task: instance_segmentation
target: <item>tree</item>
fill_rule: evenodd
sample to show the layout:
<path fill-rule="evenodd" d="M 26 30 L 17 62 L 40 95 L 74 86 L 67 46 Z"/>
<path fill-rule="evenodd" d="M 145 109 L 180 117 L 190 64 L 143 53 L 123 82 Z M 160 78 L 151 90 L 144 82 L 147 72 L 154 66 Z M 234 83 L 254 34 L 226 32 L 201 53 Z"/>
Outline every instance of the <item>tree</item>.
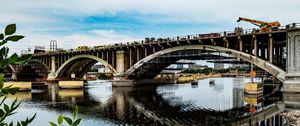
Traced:
<path fill-rule="evenodd" d="M 9 52 L 9 48 L 5 46 L 4 45 L 8 42 L 17 42 L 25 37 L 21 35 L 14 35 L 16 31 L 16 24 L 11 24 L 6 26 L 4 33 L 0 33 L 0 46 L 2 47 L 0 50 L 0 67 L 3 68 L 10 66 L 8 65 L 17 64 L 23 64 L 30 60 L 31 56 L 32 55 L 25 55 L 19 56 L 15 53 L 8 57 Z M 4 83 L 4 73 L 0 73 L 0 98 L 2 99 L 0 103 L 0 125 L 3 126 L 13 126 L 14 122 L 13 121 L 9 122 L 6 121 L 6 118 L 16 113 L 15 110 L 19 107 L 20 103 L 20 101 L 19 103 L 16 98 L 11 105 L 7 105 L 5 102 L 7 95 L 11 94 L 13 95 L 20 89 L 16 87 L 11 87 L 11 85 L 6 87 L 3 87 Z M 17 121 L 16 124 L 18 126 L 26 126 L 30 124 L 34 119 L 36 115 L 36 114 L 30 118 L 26 118 L 25 120 L 21 121 Z"/>

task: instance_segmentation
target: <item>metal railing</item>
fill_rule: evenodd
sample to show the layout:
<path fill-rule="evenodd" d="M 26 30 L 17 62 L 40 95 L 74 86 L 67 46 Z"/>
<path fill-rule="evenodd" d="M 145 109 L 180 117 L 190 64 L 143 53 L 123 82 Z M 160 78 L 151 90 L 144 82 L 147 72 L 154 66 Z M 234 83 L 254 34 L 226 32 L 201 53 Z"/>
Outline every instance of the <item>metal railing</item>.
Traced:
<path fill-rule="evenodd" d="M 129 42 L 121 43 L 110 44 L 97 46 L 89 47 L 89 49 L 85 50 L 77 50 L 75 49 L 67 51 L 68 52 L 88 51 L 103 49 L 107 49 L 117 47 L 127 46 L 131 46 L 147 44 L 151 44 L 167 42 L 174 41 L 183 41 L 192 40 L 203 39 L 216 38 L 232 36 L 243 35 L 255 34 L 273 32 L 277 32 L 284 31 L 292 29 L 296 29 L 300 28 L 300 23 L 294 23 L 283 26 L 282 26 L 276 29 L 272 29 L 271 31 L 264 31 L 260 29 L 252 28 L 254 29 L 244 29 L 239 32 L 233 31 L 214 32 L 210 33 L 198 34 L 189 35 L 172 37 L 162 38 L 152 38 L 148 40 L 142 40 Z M 56 52 L 50 52 L 53 53 L 58 53 Z"/>

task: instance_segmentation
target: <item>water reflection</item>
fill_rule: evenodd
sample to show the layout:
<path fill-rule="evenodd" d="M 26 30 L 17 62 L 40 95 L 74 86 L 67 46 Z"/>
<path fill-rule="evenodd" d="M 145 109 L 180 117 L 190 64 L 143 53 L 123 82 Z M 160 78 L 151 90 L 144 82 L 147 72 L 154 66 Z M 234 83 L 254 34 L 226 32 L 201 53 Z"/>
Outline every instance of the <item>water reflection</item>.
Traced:
<path fill-rule="evenodd" d="M 80 115 L 83 119 L 82 125 L 96 126 L 97 125 L 117 125 L 121 124 L 128 125 L 221 125 L 219 124 L 228 125 L 259 124 L 282 124 L 282 118 L 278 115 L 284 108 L 282 101 L 282 97 L 280 92 L 275 92 L 270 95 L 263 94 L 263 96 L 257 97 L 244 95 L 243 87 L 243 83 L 250 80 L 242 78 L 221 78 L 215 80 L 215 85 L 209 85 L 208 80 L 201 80 L 196 87 L 189 84 L 140 87 L 132 87 L 112 88 L 110 83 L 98 83 L 94 82 L 85 89 L 81 90 L 58 90 L 53 83 L 50 89 L 44 92 L 19 92 L 16 96 L 22 96 L 22 109 L 26 109 L 37 112 L 38 115 L 41 110 L 45 114 L 52 115 L 49 113 L 69 113 L 76 103 L 79 107 Z M 263 98 L 263 100 L 256 100 L 255 106 L 252 106 L 243 100 L 246 98 L 251 99 L 256 99 Z M 38 125 L 40 121 L 46 121 L 36 119 Z M 256 111 L 249 111 L 254 107 Z M 38 110 L 32 110 L 29 108 L 37 108 Z"/>

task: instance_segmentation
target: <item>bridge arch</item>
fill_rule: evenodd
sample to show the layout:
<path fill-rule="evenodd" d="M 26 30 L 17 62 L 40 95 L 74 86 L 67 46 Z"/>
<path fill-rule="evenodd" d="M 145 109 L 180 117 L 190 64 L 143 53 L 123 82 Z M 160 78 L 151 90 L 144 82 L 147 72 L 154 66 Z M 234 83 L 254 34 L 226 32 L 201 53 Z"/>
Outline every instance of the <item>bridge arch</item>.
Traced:
<path fill-rule="evenodd" d="M 37 63 L 41 65 L 50 73 L 50 67 L 48 65 L 41 61 L 36 59 L 31 59 L 33 60 L 29 60 L 26 64 L 35 63 Z"/>
<path fill-rule="evenodd" d="M 102 59 L 98 57 L 92 55 L 88 55 L 82 54 L 83 55 L 78 55 L 71 58 L 66 61 L 59 67 L 55 73 L 55 77 L 57 78 L 62 76 L 67 70 L 74 70 L 69 68 L 74 67 L 76 67 L 84 65 L 87 66 L 82 70 L 80 71 L 85 71 L 93 65 L 98 62 L 99 62 L 110 69 L 112 73 L 116 73 L 116 71 L 109 63 Z M 74 69 L 75 71 L 79 69 Z"/>
<path fill-rule="evenodd" d="M 27 63 L 20 65 L 16 66 L 16 76 L 15 78 L 20 81 L 31 81 L 45 79 L 47 78 L 49 73 L 50 73 L 50 69 L 48 65 L 47 65 L 41 61 L 36 59 L 32 59 L 27 62 Z M 13 76 L 12 78 L 14 78 Z"/>
<path fill-rule="evenodd" d="M 282 81 L 284 81 L 286 72 L 280 68 L 274 65 L 269 62 L 257 57 L 247 53 L 231 49 L 217 46 L 207 45 L 183 45 L 185 46 L 180 46 L 169 48 L 159 51 L 144 58 L 136 63 L 125 72 L 125 78 L 127 78 L 146 63 L 156 58 L 165 54 L 177 51 L 190 50 L 201 50 L 212 51 L 223 52 L 229 54 L 234 57 L 242 59 L 255 65 L 266 71 L 275 77 Z"/>

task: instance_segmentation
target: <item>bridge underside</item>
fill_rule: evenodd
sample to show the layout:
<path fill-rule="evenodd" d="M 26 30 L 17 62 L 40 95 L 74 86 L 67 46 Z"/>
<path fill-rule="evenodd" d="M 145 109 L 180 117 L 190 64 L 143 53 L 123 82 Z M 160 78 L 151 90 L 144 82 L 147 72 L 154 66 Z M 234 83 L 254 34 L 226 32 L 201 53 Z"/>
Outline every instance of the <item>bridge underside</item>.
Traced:
<path fill-rule="evenodd" d="M 180 60 L 219 60 L 234 59 L 233 57 L 221 56 L 215 53 L 219 53 L 217 52 L 213 51 L 193 50 L 184 50 L 182 51 L 177 51 L 160 56 L 153 59 L 145 63 L 140 67 L 135 70 L 132 74 L 128 76 L 128 79 L 154 79 L 155 77 L 169 66 L 172 64 L 177 64 L 177 63 L 181 64 L 186 62 L 177 62 Z"/>
<path fill-rule="evenodd" d="M 254 56 L 238 51 L 226 48 L 214 46 L 206 45 L 184 45 L 186 46 L 182 46 L 171 48 L 166 49 L 155 53 L 141 60 L 132 67 L 125 72 L 125 77 L 128 79 L 149 79 L 153 78 L 168 66 L 172 64 L 181 59 L 188 58 L 200 58 L 201 60 L 201 57 L 195 56 L 192 52 L 194 51 L 191 51 L 185 55 L 182 54 L 182 51 L 191 50 L 202 50 L 203 52 L 208 51 L 213 51 L 222 52 L 232 56 L 236 58 L 240 58 L 261 68 L 268 72 L 277 78 L 282 81 L 285 80 L 285 71 L 278 67 L 264 60 Z M 175 56 L 171 57 L 175 54 L 179 56 Z M 167 56 L 170 55 L 172 56 Z"/>
<path fill-rule="evenodd" d="M 84 75 L 84 74 L 88 72 L 88 71 L 92 66 L 98 62 L 99 61 L 93 60 L 95 59 L 85 58 L 79 58 L 77 59 L 72 61 L 65 66 L 64 69 L 62 69 L 59 73 L 56 78 L 59 79 L 71 79 L 71 74 L 73 74 L 78 77 L 75 77 L 81 79 Z"/>
<path fill-rule="evenodd" d="M 49 71 L 49 69 L 46 64 L 37 60 L 31 60 L 25 64 L 21 65 L 14 65 L 15 72 L 14 70 L 13 72 L 13 76 L 15 73 L 16 79 L 16 80 L 21 81 L 32 81 L 43 80 L 47 79 Z"/>

